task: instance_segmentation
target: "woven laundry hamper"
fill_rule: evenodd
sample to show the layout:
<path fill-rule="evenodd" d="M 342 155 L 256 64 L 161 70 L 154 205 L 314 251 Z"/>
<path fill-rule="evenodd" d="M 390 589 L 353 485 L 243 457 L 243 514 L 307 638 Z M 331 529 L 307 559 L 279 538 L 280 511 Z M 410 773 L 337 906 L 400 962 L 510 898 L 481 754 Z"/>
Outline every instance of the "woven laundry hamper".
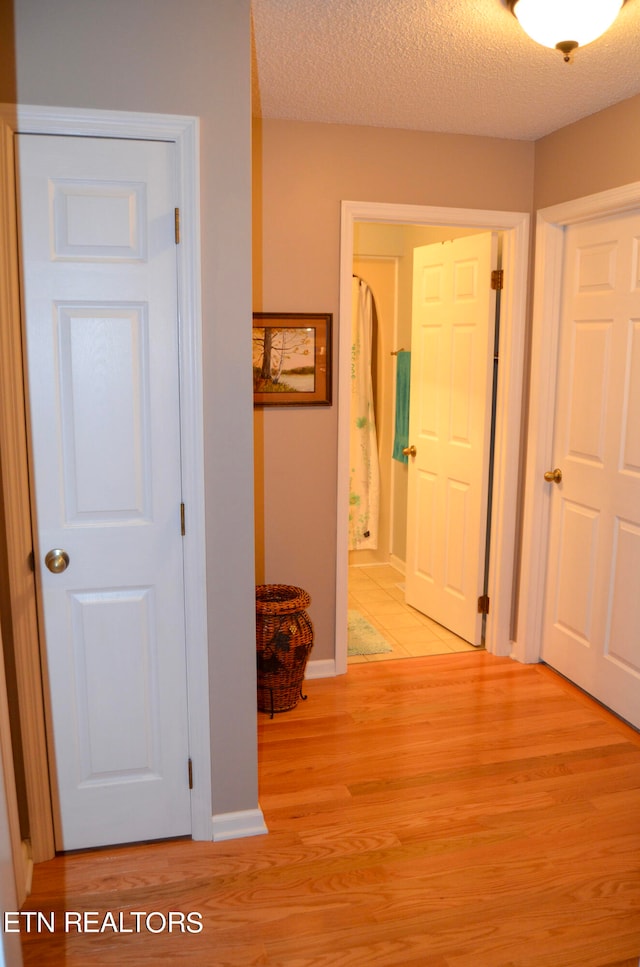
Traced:
<path fill-rule="evenodd" d="M 272 714 L 293 709 L 302 695 L 302 685 L 308 657 L 313 645 L 313 625 L 305 610 L 311 602 L 310 595 L 301 588 L 287 585 L 257 585 L 256 590 L 257 701 L 259 711 Z"/>

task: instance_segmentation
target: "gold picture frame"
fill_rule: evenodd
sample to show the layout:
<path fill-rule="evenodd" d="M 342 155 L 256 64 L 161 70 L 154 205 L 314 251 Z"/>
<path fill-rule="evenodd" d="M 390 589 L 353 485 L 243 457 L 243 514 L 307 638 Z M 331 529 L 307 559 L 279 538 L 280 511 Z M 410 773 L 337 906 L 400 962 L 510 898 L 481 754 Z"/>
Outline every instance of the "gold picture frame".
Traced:
<path fill-rule="evenodd" d="M 332 313 L 275 313 L 255 312 L 253 316 L 253 372 L 254 406 L 267 406 L 331 405 L 332 337 Z"/>

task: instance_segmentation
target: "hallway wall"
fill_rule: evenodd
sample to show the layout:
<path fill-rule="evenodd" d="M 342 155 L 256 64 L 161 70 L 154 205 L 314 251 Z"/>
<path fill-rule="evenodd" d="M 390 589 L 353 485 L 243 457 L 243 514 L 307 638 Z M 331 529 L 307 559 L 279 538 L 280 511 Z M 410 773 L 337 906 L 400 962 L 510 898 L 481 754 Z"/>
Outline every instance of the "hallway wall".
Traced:
<path fill-rule="evenodd" d="M 364 199 L 368 201 L 529 212 L 532 206 L 534 144 L 506 140 L 351 126 L 265 120 L 254 125 L 255 198 L 254 217 L 254 311 L 332 311 L 334 318 L 334 395 L 332 407 L 294 407 L 255 412 L 258 560 L 266 582 L 302 585 L 312 597 L 310 612 L 315 628 L 314 660 L 334 658 L 336 551 L 337 427 L 338 398 L 335 391 L 338 359 L 340 214 L 342 200 Z"/>
<path fill-rule="evenodd" d="M 188 10 L 170 0 L 111 0 L 107 3 L 88 3 L 84 0 L 58 0 L 49 6 L 40 0 L 14 0 L 18 102 L 95 109 L 184 114 L 200 118 L 203 359 L 207 590 L 211 711 L 211 737 L 214 814 L 257 808 L 257 769 L 255 675 L 255 611 L 253 518 L 251 342 L 250 0 L 190 0 Z"/>
<path fill-rule="evenodd" d="M 535 146 L 535 209 L 541 208 L 640 181 L 640 94 L 565 127 L 539 140 Z"/>

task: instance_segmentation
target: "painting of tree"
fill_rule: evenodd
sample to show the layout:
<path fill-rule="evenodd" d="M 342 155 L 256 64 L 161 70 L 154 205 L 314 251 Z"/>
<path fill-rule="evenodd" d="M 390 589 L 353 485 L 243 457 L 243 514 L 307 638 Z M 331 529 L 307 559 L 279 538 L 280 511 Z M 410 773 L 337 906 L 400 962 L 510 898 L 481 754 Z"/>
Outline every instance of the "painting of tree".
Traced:
<path fill-rule="evenodd" d="M 274 327 L 267 326 L 253 330 L 254 385 L 254 389 L 263 392 L 313 392 L 315 388 L 315 329 L 311 327 L 302 328 Z"/>
<path fill-rule="evenodd" d="M 328 403 L 330 399 L 330 354 L 331 314 L 294 314 L 254 313 L 252 343 L 254 402 L 258 405 L 269 403 L 277 404 Z"/>

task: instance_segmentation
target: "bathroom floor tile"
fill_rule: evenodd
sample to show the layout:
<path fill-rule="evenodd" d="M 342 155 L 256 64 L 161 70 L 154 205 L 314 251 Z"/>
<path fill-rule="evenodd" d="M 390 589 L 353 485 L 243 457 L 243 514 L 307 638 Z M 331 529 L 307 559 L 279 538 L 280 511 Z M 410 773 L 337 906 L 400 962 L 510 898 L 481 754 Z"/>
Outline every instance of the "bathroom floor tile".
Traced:
<path fill-rule="evenodd" d="M 379 631 L 392 647 L 392 652 L 376 655 L 348 657 L 348 664 L 398 659 L 476 650 L 473 646 L 430 618 L 405 603 L 404 575 L 391 565 L 350 565 L 349 570 L 348 605 L 350 609 L 357 610 Z"/>

